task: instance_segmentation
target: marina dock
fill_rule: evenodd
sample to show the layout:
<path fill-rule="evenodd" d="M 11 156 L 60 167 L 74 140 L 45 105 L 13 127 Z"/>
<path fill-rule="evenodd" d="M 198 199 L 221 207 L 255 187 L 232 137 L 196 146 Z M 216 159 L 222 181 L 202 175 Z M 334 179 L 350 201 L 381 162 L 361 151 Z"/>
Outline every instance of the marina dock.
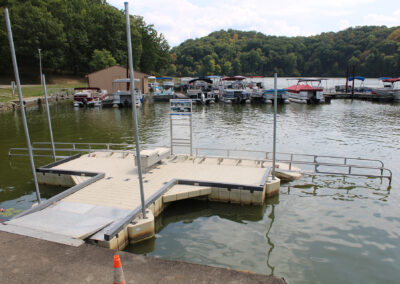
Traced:
<path fill-rule="evenodd" d="M 280 178 L 272 179 L 270 165 L 263 161 L 228 158 L 198 157 L 186 155 L 170 155 L 170 148 L 158 148 L 150 150 L 143 150 L 141 153 L 146 210 L 146 219 L 141 214 L 141 204 L 137 170 L 134 153 L 114 152 L 104 152 L 100 151 L 82 155 L 75 155 L 37 169 L 39 183 L 67 187 L 69 189 L 24 212 L 2 225 L 0 230 L 45 239 L 51 241 L 78 246 L 82 245 L 84 241 L 113 249 L 122 249 L 129 243 L 134 243 L 154 236 L 154 217 L 158 216 L 171 202 L 189 198 L 198 198 L 214 201 L 258 205 L 262 205 L 267 197 L 279 193 Z"/>
<path fill-rule="evenodd" d="M 392 102 L 394 99 L 392 95 L 382 95 L 367 93 L 361 93 L 355 92 L 354 94 L 348 93 L 344 93 L 336 92 L 334 93 L 324 93 L 324 97 L 330 99 L 352 99 L 369 101 L 386 102 Z"/>

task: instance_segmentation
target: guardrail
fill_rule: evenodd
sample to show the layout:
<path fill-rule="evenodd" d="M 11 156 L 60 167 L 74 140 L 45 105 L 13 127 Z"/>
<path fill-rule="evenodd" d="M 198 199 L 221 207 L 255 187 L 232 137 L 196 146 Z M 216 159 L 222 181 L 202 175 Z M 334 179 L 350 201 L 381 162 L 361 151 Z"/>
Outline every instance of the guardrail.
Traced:
<path fill-rule="evenodd" d="M 303 154 L 300 153 L 276 152 L 276 162 L 287 163 L 290 168 L 286 171 L 297 172 L 304 174 L 320 174 L 350 176 L 358 176 L 380 178 L 385 178 L 389 180 L 389 185 L 391 185 L 392 177 L 392 173 L 390 169 L 386 168 L 384 164 L 381 160 L 356 157 L 351 157 L 327 155 Z M 56 152 L 68 152 L 68 154 L 86 152 L 86 153 L 97 152 L 113 152 L 127 154 L 129 153 L 135 155 L 133 144 L 123 143 L 97 143 L 55 142 Z M 195 156 L 207 155 L 207 157 L 242 159 L 251 159 L 272 162 L 272 152 L 257 150 L 226 149 L 197 147 L 193 149 Z M 50 145 L 50 142 L 33 142 L 33 151 L 35 157 L 51 157 L 51 155 L 37 154 L 37 152 L 49 152 L 53 149 L 39 146 Z M 11 148 L 9 151 L 9 157 L 14 156 L 26 156 L 28 155 L 18 151 L 26 151 L 26 148 Z M 312 171 L 294 169 L 294 165 L 301 165 L 312 168 Z M 143 145 L 143 149 L 149 149 L 157 147 L 169 147 L 160 145 Z M 367 173 L 357 172 L 357 170 L 363 170 L 370 171 Z M 345 169 L 345 171 L 330 171 L 335 169 Z M 322 166 L 331 169 L 331 170 L 321 170 Z M 212 157 L 211 153 L 220 153 Z M 57 158 L 64 158 L 68 156 L 57 156 Z M 379 174 L 374 174 L 374 171 L 379 171 Z"/>

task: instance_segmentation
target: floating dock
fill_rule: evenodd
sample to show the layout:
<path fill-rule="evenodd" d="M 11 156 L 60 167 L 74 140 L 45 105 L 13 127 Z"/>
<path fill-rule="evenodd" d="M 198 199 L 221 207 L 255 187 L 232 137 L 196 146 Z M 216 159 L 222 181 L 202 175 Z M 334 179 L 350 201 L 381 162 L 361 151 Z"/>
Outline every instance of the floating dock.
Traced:
<path fill-rule="evenodd" d="M 345 93 L 335 92 L 333 93 L 324 93 L 324 97 L 330 100 L 331 99 L 353 99 L 369 101 L 387 102 L 391 102 L 395 100 L 394 99 L 393 95 L 387 94 L 389 95 L 383 95 L 367 93 L 362 93 L 356 92 L 353 94 L 349 93 Z"/>
<path fill-rule="evenodd" d="M 278 194 L 280 185 L 280 178 L 272 179 L 270 163 L 260 160 L 253 160 L 182 155 L 170 155 L 170 148 L 158 148 L 151 150 L 141 150 L 146 218 L 142 217 L 140 193 L 137 169 L 133 152 L 114 152 L 100 151 L 82 155 L 78 154 L 37 169 L 39 183 L 67 187 L 67 190 L 40 204 L 33 207 L 0 226 L 0 230 L 66 244 L 79 246 L 86 242 L 113 249 L 122 249 L 129 243 L 134 243 L 154 236 L 154 220 L 171 202 L 189 198 L 198 198 L 206 200 L 254 205 L 262 205 L 267 197 Z M 294 179 L 299 174 L 294 174 Z"/>

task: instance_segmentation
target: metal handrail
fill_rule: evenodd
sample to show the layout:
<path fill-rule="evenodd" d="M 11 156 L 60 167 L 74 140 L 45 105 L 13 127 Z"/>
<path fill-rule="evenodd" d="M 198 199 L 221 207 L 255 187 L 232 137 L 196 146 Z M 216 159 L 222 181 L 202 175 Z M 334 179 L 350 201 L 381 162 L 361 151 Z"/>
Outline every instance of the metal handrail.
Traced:
<path fill-rule="evenodd" d="M 277 152 L 277 155 L 288 155 L 290 159 L 277 158 L 276 161 L 289 164 L 289 170 L 285 170 L 283 171 L 296 172 L 300 172 L 304 174 L 327 174 L 338 175 L 359 176 L 385 178 L 389 179 L 389 185 L 391 184 L 392 178 L 392 171 L 384 166 L 382 160 L 356 157 L 350 157 L 326 155 L 304 154 L 299 153 Z M 72 142 L 55 142 L 55 145 L 71 145 L 73 148 L 56 148 L 56 151 L 67 152 L 91 152 L 95 151 L 99 152 L 134 153 L 134 148 L 132 144 L 124 143 L 94 143 Z M 223 156 L 213 156 L 207 155 L 208 158 L 244 158 L 252 160 L 253 159 L 247 157 L 233 156 L 232 153 L 244 152 L 249 153 L 256 153 L 261 154 L 262 158 L 253 160 L 272 161 L 269 157 L 272 153 L 267 151 L 255 150 L 229 149 L 198 147 L 194 149 L 195 156 L 199 156 L 199 151 L 220 151 L 226 154 Z M 344 167 L 348 169 L 348 173 L 328 172 L 323 172 L 317 169 L 320 166 L 335 167 Z M 375 175 L 352 173 L 352 169 L 357 169 L 380 170 L 380 175 Z M 293 164 L 314 166 L 314 172 L 308 172 L 301 170 L 297 170 L 293 169 Z M 13 151 L 26 151 L 26 148 L 11 148 L 9 151 L 9 156 L 26 156 L 26 154 L 13 153 Z M 364 165 L 349 163 L 351 161 L 358 161 L 378 163 L 379 166 Z M 339 163 L 317 161 L 323 158 L 343 160 Z M 51 151 L 51 148 L 38 147 L 31 150 L 35 151 Z M 145 149 L 160 147 L 167 147 L 169 146 L 155 145 L 143 145 Z M 50 145 L 50 142 L 35 142 L 31 145 Z M 296 159 L 299 157 L 313 158 L 311 162 L 303 159 Z M 113 149 L 117 147 L 129 147 L 130 149 L 123 150 Z M 34 156 L 44 157 L 45 155 L 35 154 Z M 93 146 L 103 146 L 103 148 L 96 148 Z M 184 145 L 181 141 L 182 146 L 187 146 L 186 143 Z M 65 156 L 57 156 L 60 158 Z M 387 171 L 388 175 L 384 175 Z"/>
<path fill-rule="evenodd" d="M 381 160 L 356 157 L 333 156 L 331 155 L 320 155 L 308 154 L 298 153 L 280 152 L 276 152 L 276 154 L 283 155 L 288 155 L 290 156 L 290 160 L 285 160 L 288 161 L 292 161 L 295 156 L 312 157 L 313 157 L 314 161 L 319 158 L 323 158 L 342 159 L 344 160 L 344 164 L 346 164 L 348 160 L 354 160 L 367 161 L 380 163 L 381 167 L 384 168 L 384 164 Z M 257 150 L 252 150 L 232 149 L 210 148 L 202 148 L 198 147 L 194 149 L 197 157 L 199 150 L 204 150 L 219 151 L 223 151 L 225 152 L 227 157 L 230 157 L 232 152 L 244 152 L 257 153 L 264 154 L 266 160 L 267 159 L 268 161 L 268 156 L 273 154 L 272 153 L 272 152 Z"/>

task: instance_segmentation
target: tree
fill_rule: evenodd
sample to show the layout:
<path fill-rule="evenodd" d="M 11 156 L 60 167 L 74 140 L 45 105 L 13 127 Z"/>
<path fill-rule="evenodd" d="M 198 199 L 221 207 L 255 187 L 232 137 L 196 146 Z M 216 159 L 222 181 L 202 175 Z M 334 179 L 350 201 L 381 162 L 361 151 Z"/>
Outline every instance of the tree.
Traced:
<path fill-rule="evenodd" d="M 344 76 L 348 64 L 355 64 L 359 66 L 360 75 L 380 77 L 382 73 L 392 72 L 392 76 L 400 72 L 400 27 L 388 28 L 384 26 L 366 26 L 362 27 L 351 28 L 335 33 L 331 32 L 309 37 L 297 37 L 269 36 L 253 31 L 222 30 L 214 32 L 205 37 L 187 40 L 170 51 L 176 56 L 178 75 L 184 67 L 188 72 L 197 75 L 210 69 L 210 61 L 204 59 L 209 55 L 215 60 L 214 72 L 219 72 L 217 66 L 221 66 L 221 72 L 226 75 L 255 75 L 272 76 L 275 70 L 282 76 Z M 190 56 L 195 64 L 191 64 Z"/>
<path fill-rule="evenodd" d="M 95 49 L 93 52 L 92 58 L 89 64 L 91 68 L 93 71 L 116 65 L 116 61 L 109 51 L 104 49 L 100 50 Z"/>

